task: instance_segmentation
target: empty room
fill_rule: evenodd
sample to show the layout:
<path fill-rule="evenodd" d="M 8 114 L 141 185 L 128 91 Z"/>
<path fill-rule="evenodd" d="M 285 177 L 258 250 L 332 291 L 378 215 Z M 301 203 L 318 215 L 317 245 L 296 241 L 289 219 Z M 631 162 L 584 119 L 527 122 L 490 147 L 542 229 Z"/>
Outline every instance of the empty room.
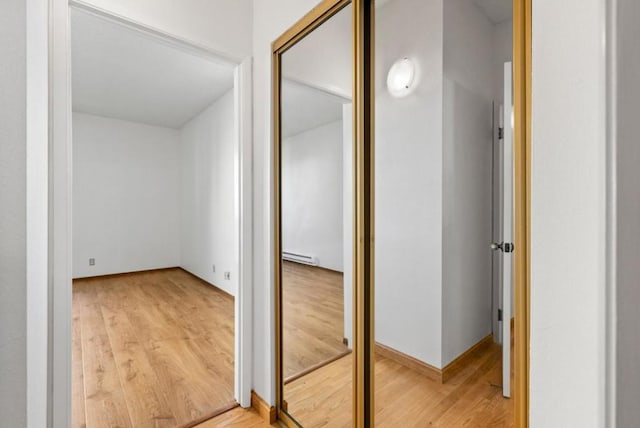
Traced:
<path fill-rule="evenodd" d="M 237 132 L 235 123 L 234 65 L 207 53 L 189 48 L 114 19 L 79 8 L 71 8 L 73 116 L 73 426 L 167 427 L 188 426 L 235 406 L 234 383 L 234 299 L 238 286 Z"/>

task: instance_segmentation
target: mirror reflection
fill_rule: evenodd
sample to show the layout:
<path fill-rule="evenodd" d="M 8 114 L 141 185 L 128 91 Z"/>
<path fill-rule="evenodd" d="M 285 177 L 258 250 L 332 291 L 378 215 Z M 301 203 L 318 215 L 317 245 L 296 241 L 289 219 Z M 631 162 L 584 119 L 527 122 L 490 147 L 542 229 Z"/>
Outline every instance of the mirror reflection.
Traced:
<path fill-rule="evenodd" d="M 351 279 L 346 266 L 351 266 L 353 225 L 351 164 L 352 160 L 351 87 L 352 72 L 351 7 L 347 6 L 283 54 L 281 64 L 281 122 L 280 165 L 282 272 L 282 339 L 283 409 L 300 424 L 306 427 L 321 426 L 350 426 L 352 417 L 352 362 Z"/>
<path fill-rule="evenodd" d="M 508 250 L 512 229 L 511 91 L 512 13 L 510 0 L 388 0 L 376 10 L 376 155 L 375 178 L 376 186 L 375 323 L 376 355 L 375 378 L 376 426 L 513 427 L 513 402 L 510 390 L 512 255 Z"/>

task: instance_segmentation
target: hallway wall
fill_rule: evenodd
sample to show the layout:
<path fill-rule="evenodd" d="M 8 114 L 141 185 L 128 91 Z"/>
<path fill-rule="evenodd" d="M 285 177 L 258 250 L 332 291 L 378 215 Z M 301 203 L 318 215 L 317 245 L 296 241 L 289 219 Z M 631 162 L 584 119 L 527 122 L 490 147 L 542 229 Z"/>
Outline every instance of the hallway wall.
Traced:
<path fill-rule="evenodd" d="M 0 71 L 0 195 L 0 326 L 0 413 L 3 425 L 14 427 L 45 426 L 47 415 L 47 388 L 41 380 L 47 376 L 48 286 L 48 112 L 48 27 L 48 3 L 42 0 L 8 1 L 0 3 L 0 53 L 2 60 Z"/>
<path fill-rule="evenodd" d="M 636 0 L 617 0 L 617 19 L 614 37 L 617 44 L 616 61 L 617 76 L 610 76 L 617 79 L 617 92 L 612 95 L 617 110 L 617 117 L 612 125 L 617 133 L 616 154 L 612 160 L 617 162 L 616 176 L 610 176 L 617 184 L 617 189 L 615 212 L 616 220 L 615 240 L 616 261 L 615 272 L 617 284 L 617 299 L 615 303 L 617 312 L 616 331 L 616 355 L 615 392 L 617 399 L 616 408 L 611 410 L 616 413 L 618 427 L 631 427 L 637 424 L 640 419 L 640 407 L 637 400 L 640 395 L 640 333 L 638 329 L 640 317 L 638 306 L 640 299 L 640 289 L 638 285 L 640 276 L 640 195 L 638 188 L 640 157 L 640 144 L 638 144 L 638 115 L 640 111 L 640 85 L 637 80 L 640 73 L 640 51 L 636 43 L 640 38 L 640 26 L 638 22 L 640 15 L 640 3 Z"/>
<path fill-rule="evenodd" d="M 27 280 L 27 177 L 26 173 L 27 163 L 27 105 L 26 100 L 27 74 L 27 4 L 21 1 L 2 2 L 0 9 L 0 53 L 3 59 L 3 66 L 0 70 L 0 106 L 3 112 L 0 121 L 0 171 L 0 189 L 0 232 L 2 236 L 0 241 L 0 320 L 2 327 L 0 335 L 0 412 L 4 423 L 14 426 L 25 426 L 27 418 L 27 334 L 26 330 Z"/>
<path fill-rule="evenodd" d="M 606 27 L 605 0 L 565 0 L 557 3 L 533 0 L 532 164 L 531 179 L 531 333 L 530 374 L 531 384 L 530 419 L 532 428 L 560 428 L 569 427 L 600 428 L 604 426 L 605 368 L 605 321 L 606 287 L 605 275 L 606 221 L 606 102 L 606 59 L 603 39 Z"/>
<path fill-rule="evenodd" d="M 499 49 L 494 38 L 494 25 L 471 0 L 445 0 L 443 14 L 443 76 L 443 138 L 442 173 L 443 177 L 442 254 L 442 322 L 441 367 L 445 367 L 492 332 L 492 303 L 492 251 L 488 248 L 491 242 L 492 202 L 492 111 L 494 70 L 493 63 L 494 52 Z"/>

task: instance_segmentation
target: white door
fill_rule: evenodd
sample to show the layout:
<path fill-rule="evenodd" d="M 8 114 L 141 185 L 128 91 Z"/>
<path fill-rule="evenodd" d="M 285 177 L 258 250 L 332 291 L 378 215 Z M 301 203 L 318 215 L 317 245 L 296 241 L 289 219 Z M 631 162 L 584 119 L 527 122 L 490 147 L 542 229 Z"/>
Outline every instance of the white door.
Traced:
<path fill-rule="evenodd" d="M 503 229 L 502 233 L 503 241 L 500 247 L 502 255 L 502 300 L 501 304 L 502 312 L 502 327 L 503 397 L 511 397 L 511 341 L 512 333 L 511 328 L 513 293 L 513 228 L 514 182 L 513 133 L 513 107 L 512 62 L 504 64 L 504 104 L 502 121 L 503 151 Z"/>

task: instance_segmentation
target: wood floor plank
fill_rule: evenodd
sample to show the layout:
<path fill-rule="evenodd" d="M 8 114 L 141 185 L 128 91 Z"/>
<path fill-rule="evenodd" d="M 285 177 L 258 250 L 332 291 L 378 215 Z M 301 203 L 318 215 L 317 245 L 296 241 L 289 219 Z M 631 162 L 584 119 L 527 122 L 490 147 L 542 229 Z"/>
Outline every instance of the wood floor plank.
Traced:
<path fill-rule="evenodd" d="M 74 353 L 74 363 L 80 362 L 74 371 L 73 382 L 74 397 L 83 397 L 74 408 L 73 427 L 179 427 L 211 414 L 233 402 L 234 390 L 234 305 L 232 297 L 179 269 L 171 269 L 108 277 L 74 280 L 74 338 L 81 337 L 81 345 Z M 82 403 L 87 410 L 83 418 Z"/>
<path fill-rule="evenodd" d="M 270 425 L 264 421 L 264 420 L 255 410 L 251 409 L 236 408 L 226 413 L 199 425 L 195 428 L 253 428 L 276 427 L 280 428 L 280 425 L 277 423 Z"/>
<path fill-rule="evenodd" d="M 158 379 L 136 334 L 126 315 L 121 312 L 113 312 L 102 306 L 102 312 L 121 382 L 125 395 L 128 410 L 133 426 L 142 428 L 147 427 L 152 428 L 175 427 L 177 422 L 170 408 L 167 400 L 161 389 L 157 389 Z"/>
<path fill-rule="evenodd" d="M 83 297 L 83 293 L 74 291 L 73 295 L 72 314 L 73 318 L 72 325 L 72 377 L 74 381 L 72 383 L 72 428 L 86 428 L 85 398 L 83 369 L 82 348 L 81 309 Z"/>
<path fill-rule="evenodd" d="M 493 427 L 513 427 L 513 401 L 502 397 L 501 386 L 495 384 L 494 373 L 501 370 L 500 347 L 494 344 L 487 351 L 476 356 L 477 361 L 455 375 L 448 384 L 442 384 L 387 358 L 377 357 L 375 366 L 376 394 L 376 427 L 472 427 L 476 428 Z M 348 355 L 338 360 L 286 385 L 285 395 L 290 413 L 306 428 L 333 426 L 338 427 L 351 426 L 351 385 L 352 355 Z"/>
<path fill-rule="evenodd" d="M 205 363 L 200 360 L 200 356 L 195 352 L 191 339 L 172 339 L 154 342 L 153 349 L 146 350 L 158 376 L 160 388 L 165 392 L 179 423 L 184 423 L 198 419 L 207 414 L 204 410 L 209 407 L 211 402 L 219 402 L 221 406 L 232 400 L 232 396 L 223 401 L 220 396 L 221 391 L 210 381 L 210 377 Z"/>
<path fill-rule="evenodd" d="M 343 342 L 344 334 L 344 300 L 343 277 L 341 273 L 291 262 L 283 262 L 283 366 L 284 378 L 292 377 L 336 356 L 343 355 L 348 349 Z"/>
<path fill-rule="evenodd" d="M 82 308 L 82 318 L 83 344 L 82 348 L 83 358 L 83 368 L 85 391 L 86 422 L 88 427 L 94 428 L 109 427 L 132 427 L 123 391 L 108 336 L 105 328 L 100 306 L 94 303 L 87 303 Z"/>

